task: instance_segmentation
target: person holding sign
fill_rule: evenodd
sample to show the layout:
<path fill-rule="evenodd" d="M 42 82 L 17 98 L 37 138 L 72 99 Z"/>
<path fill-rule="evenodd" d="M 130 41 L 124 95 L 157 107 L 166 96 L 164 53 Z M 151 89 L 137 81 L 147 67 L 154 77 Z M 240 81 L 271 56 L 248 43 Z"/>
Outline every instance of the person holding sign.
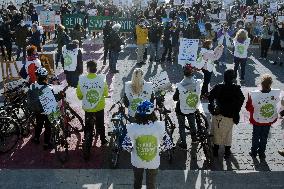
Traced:
<path fill-rule="evenodd" d="M 137 108 L 135 116 L 136 123 L 133 123 L 126 126 L 127 130 L 127 134 L 122 144 L 123 149 L 131 152 L 131 163 L 133 167 L 134 175 L 134 189 L 142 189 L 143 174 L 146 170 L 146 185 L 147 189 L 156 189 L 156 177 L 158 173 L 158 169 L 160 165 L 160 151 L 165 151 L 171 149 L 174 145 L 166 131 L 165 122 L 159 121 L 154 111 L 154 104 L 148 101 L 142 101 Z"/>
<path fill-rule="evenodd" d="M 248 55 L 248 50 L 250 43 L 250 38 L 248 38 L 248 34 L 246 30 L 242 29 L 240 29 L 237 33 L 235 38 L 233 39 L 234 51 L 234 70 L 237 77 L 237 72 L 239 68 L 240 65 L 241 67 L 241 78 L 240 78 L 242 82 L 244 81 L 245 73 L 245 68 Z"/>
<path fill-rule="evenodd" d="M 77 95 L 78 99 L 82 100 L 82 105 L 85 112 L 85 121 L 84 134 L 85 140 L 83 145 L 84 151 L 84 159 L 89 161 L 93 138 L 94 124 L 96 125 L 96 130 L 100 137 L 102 147 L 108 143 L 105 135 L 104 116 L 105 101 L 105 97 L 108 96 L 108 87 L 106 81 L 105 75 L 101 74 L 96 74 L 97 70 L 97 63 L 93 61 L 89 61 L 87 64 L 88 75 L 84 75 L 80 76 L 79 81 L 77 88 Z"/>
<path fill-rule="evenodd" d="M 278 117 L 277 106 L 280 101 L 280 97 L 281 89 L 272 89 L 271 87 L 273 82 L 272 77 L 268 74 L 264 74 L 261 79 L 261 89 L 253 91 L 248 95 L 248 100 L 246 104 L 246 108 L 250 115 L 250 122 L 253 126 L 252 141 L 252 145 L 251 150 L 249 154 L 254 158 L 258 155 L 261 159 L 265 159 L 266 156 L 265 153 L 267 141 L 270 129 L 272 124 L 276 122 Z"/>
<path fill-rule="evenodd" d="M 142 69 L 138 68 L 136 68 L 133 72 L 131 81 L 126 82 L 125 85 L 124 103 L 128 109 L 128 114 L 130 118 L 134 118 L 137 107 L 142 100 L 147 100 L 152 102 L 153 104 L 154 100 L 154 93 L 152 84 L 153 83 L 144 81 L 144 73 Z"/>
<path fill-rule="evenodd" d="M 173 100 L 177 102 L 175 111 L 178 119 L 179 127 L 179 132 L 181 140 L 181 141 L 182 142 L 177 145 L 182 149 L 187 150 L 186 136 L 185 129 L 185 119 L 187 119 L 190 127 L 190 130 L 192 142 L 196 142 L 196 131 L 195 116 L 195 112 L 200 104 L 201 86 L 202 81 L 194 78 L 193 71 L 194 73 L 194 68 L 189 64 L 188 64 L 184 66 L 183 70 L 184 74 L 184 78 L 181 82 L 177 84 L 177 88 L 173 97 Z"/>

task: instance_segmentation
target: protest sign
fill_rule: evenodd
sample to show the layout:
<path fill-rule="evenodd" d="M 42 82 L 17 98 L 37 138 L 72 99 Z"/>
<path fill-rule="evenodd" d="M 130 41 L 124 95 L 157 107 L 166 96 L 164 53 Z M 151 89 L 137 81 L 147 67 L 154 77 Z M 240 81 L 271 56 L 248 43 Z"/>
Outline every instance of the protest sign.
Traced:
<path fill-rule="evenodd" d="M 57 25 L 61 24 L 61 19 L 60 15 L 55 15 L 55 24 Z"/>
<path fill-rule="evenodd" d="M 55 28 L 55 11 L 41 11 L 39 16 L 40 20 L 40 23 L 43 27 L 45 31 L 53 31 Z"/>
<path fill-rule="evenodd" d="M 205 27 L 205 23 L 200 22 L 199 24 L 198 22 L 199 29 L 202 34 L 205 34 L 206 32 Z"/>
<path fill-rule="evenodd" d="M 284 16 L 278 16 L 278 22 L 284 22 Z"/>
<path fill-rule="evenodd" d="M 180 41 L 179 53 L 178 58 L 178 63 L 182 65 L 193 63 L 195 62 L 197 58 L 197 54 L 199 42 L 199 39 L 191 39 L 181 38 Z"/>
<path fill-rule="evenodd" d="M 193 3 L 193 0 L 185 0 L 184 5 L 186 7 L 191 7 Z"/>
<path fill-rule="evenodd" d="M 97 16 L 97 9 L 91 9 L 86 12 L 90 15 L 88 16 Z"/>
<path fill-rule="evenodd" d="M 67 14 L 63 16 L 63 24 L 66 28 L 71 29 L 75 28 L 74 27 L 77 23 L 81 25 L 83 25 L 83 23 L 84 15 L 82 14 Z"/>
<path fill-rule="evenodd" d="M 182 1 L 181 3 L 181 0 L 174 0 L 174 5 L 178 6 L 181 5 Z"/>
<path fill-rule="evenodd" d="M 168 75 L 166 71 L 164 71 L 150 78 L 149 79 L 150 82 L 152 82 L 152 85 L 155 92 L 157 91 L 169 89 L 167 88 L 171 87 L 171 83 L 169 79 Z"/>
<path fill-rule="evenodd" d="M 60 113 L 57 102 L 51 89 L 52 88 L 46 87 L 48 88 L 43 89 L 43 94 L 39 96 L 39 99 L 41 104 L 43 108 L 44 113 L 46 114 L 51 122 L 58 119 L 60 115 Z"/>
<path fill-rule="evenodd" d="M 264 19 L 262 16 L 256 16 L 256 22 L 260 24 L 262 24 Z"/>
<path fill-rule="evenodd" d="M 277 12 L 278 8 L 278 2 L 271 2 L 270 5 L 270 12 L 273 13 Z"/>
<path fill-rule="evenodd" d="M 226 20 L 226 12 L 225 11 L 221 11 L 219 14 L 219 20 Z"/>
<path fill-rule="evenodd" d="M 248 23 L 253 22 L 254 18 L 254 15 L 246 15 L 246 17 L 245 22 Z"/>

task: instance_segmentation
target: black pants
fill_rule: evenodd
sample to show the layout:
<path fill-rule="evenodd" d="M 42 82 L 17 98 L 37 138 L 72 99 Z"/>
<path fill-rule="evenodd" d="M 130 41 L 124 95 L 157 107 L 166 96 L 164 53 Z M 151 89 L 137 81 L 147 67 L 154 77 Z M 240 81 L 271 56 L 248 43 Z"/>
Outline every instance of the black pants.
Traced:
<path fill-rule="evenodd" d="M 35 136 L 33 136 L 37 139 L 39 139 L 42 131 L 43 125 L 45 129 L 44 134 L 44 142 L 45 144 L 49 144 L 50 143 L 51 133 L 51 124 L 49 120 L 48 119 L 47 115 L 41 114 L 36 114 L 36 119 Z"/>
<path fill-rule="evenodd" d="M 243 80 L 245 75 L 245 71 L 246 63 L 247 59 L 246 58 L 242 58 L 234 57 L 234 71 L 236 76 L 237 76 L 237 72 L 239 68 L 239 64 L 241 68 L 241 79 Z"/>
<path fill-rule="evenodd" d="M 146 188 L 149 189 L 155 189 L 156 187 L 156 178 L 158 173 L 158 169 L 146 169 L 133 167 L 134 175 L 134 189 L 140 189 L 142 188 L 143 174 L 145 169 L 146 171 Z"/>
<path fill-rule="evenodd" d="M 252 144 L 251 151 L 254 155 L 255 154 L 259 153 L 259 155 L 264 155 L 265 153 L 267 142 L 268 137 L 270 129 L 271 126 L 255 126 L 254 124 L 253 128 L 252 139 Z"/>
<path fill-rule="evenodd" d="M 100 135 L 100 139 L 101 141 L 106 139 L 105 133 L 104 120 L 104 110 L 102 110 L 98 112 L 85 112 L 85 124 L 84 131 L 85 141 L 88 141 L 91 145 L 93 140 L 94 125 L 96 125 L 96 132 Z"/>
<path fill-rule="evenodd" d="M 147 59 L 147 48 L 146 46 L 143 56 L 143 60 L 146 61 Z"/>
<path fill-rule="evenodd" d="M 203 85 L 201 91 L 201 95 L 209 94 L 208 93 L 208 87 L 210 83 L 212 74 L 212 72 L 207 71 L 209 70 L 202 69 L 202 71 L 204 75 L 204 80 Z"/>
<path fill-rule="evenodd" d="M 109 50 L 108 44 L 107 46 L 105 43 L 104 48 L 104 54 L 103 61 L 106 62 L 107 56 L 110 51 Z"/>
<path fill-rule="evenodd" d="M 3 45 L 1 45 L 2 56 L 4 57 L 4 61 L 5 60 L 11 61 L 12 55 L 12 43 L 10 43 L 6 42 L 6 44 L 4 41 Z M 4 45 L 6 47 L 7 57 L 6 56 L 4 48 Z"/>
<path fill-rule="evenodd" d="M 165 46 L 164 49 L 164 51 L 162 55 L 162 62 L 163 60 L 164 62 L 167 55 L 167 60 L 171 60 L 172 48 L 172 46 Z"/>
<path fill-rule="evenodd" d="M 271 39 L 261 39 L 261 57 L 263 58 L 267 58 L 267 55 L 271 41 Z"/>
<path fill-rule="evenodd" d="M 70 86 L 76 88 L 77 88 L 78 83 L 80 74 L 78 72 L 74 71 L 65 71 L 66 79 L 66 80 L 68 84 L 68 86 Z"/>

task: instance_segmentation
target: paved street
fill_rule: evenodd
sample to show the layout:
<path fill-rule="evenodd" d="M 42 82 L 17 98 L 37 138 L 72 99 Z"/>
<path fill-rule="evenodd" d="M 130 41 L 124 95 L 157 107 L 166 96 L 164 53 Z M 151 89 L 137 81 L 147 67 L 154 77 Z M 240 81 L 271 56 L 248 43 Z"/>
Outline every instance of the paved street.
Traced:
<path fill-rule="evenodd" d="M 175 151 L 173 163 L 169 164 L 164 156 L 162 157 L 161 170 L 159 177 L 159 188 L 272 188 L 284 188 L 284 183 L 283 179 L 284 173 L 284 158 L 279 155 L 276 151 L 284 147 L 284 121 L 280 120 L 274 125 L 271 131 L 267 147 L 267 156 L 266 161 L 260 163 L 259 159 L 253 160 L 248 154 L 251 144 L 252 128 L 248 122 L 248 114 L 244 108 L 241 114 L 241 123 L 234 129 L 232 150 L 233 155 L 229 160 L 225 161 L 222 157 L 222 150 L 219 158 L 214 159 L 214 164 L 211 168 L 212 172 L 203 171 L 203 166 L 204 156 L 202 150 L 198 151 L 198 145 L 189 145 L 188 153 L 177 149 Z M 23 139 L 21 143 L 11 152 L 0 156 L 0 169 L 5 169 L 0 172 L 0 188 L 15 188 L 19 184 L 14 182 L 16 178 L 22 183 L 21 188 L 131 188 L 132 178 L 130 155 L 124 151 L 121 155 L 118 170 L 109 170 L 110 166 L 108 156 L 109 152 L 108 148 L 104 149 L 100 148 L 100 143 L 95 141 L 95 146 L 92 152 L 92 159 L 88 162 L 83 161 L 81 149 L 81 140 L 83 136 L 72 134 L 70 150 L 70 161 L 63 165 L 58 162 L 53 151 L 50 152 L 42 150 L 42 146 L 36 146 L 30 142 L 30 137 Z M 136 65 L 136 57 L 134 48 L 127 48 L 120 55 L 118 66 L 120 73 L 115 75 L 108 73 L 108 66 L 102 66 L 101 58 L 103 51 L 103 47 L 96 45 L 85 45 L 84 61 L 92 59 L 98 60 L 99 64 L 99 72 L 107 75 L 107 79 L 110 89 L 110 93 L 111 99 L 107 99 L 107 106 L 105 110 L 106 127 L 109 127 L 110 113 L 108 113 L 110 106 L 121 98 L 121 93 L 123 90 L 123 83 L 131 79 L 131 75 Z M 246 76 L 246 82 L 243 88 L 243 92 L 247 95 L 248 92 L 256 88 L 259 82 L 261 74 L 268 73 L 273 75 L 274 83 L 274 87 L 284 89 L 284 80 L 283 67 L 272 65 L 267 61 L 260 61 L 256 60 L 259 56 L 259 49 L 254 47 L 250 49 L 250 58 L 248 62 Z M 141 68 L 146 72 L 145 76 L 146 80 L 162 71 L 166 71 L 172 84 L 179 82 L 182 78 L 182 67 L 176 64 L 164 63 L 160 64 L 152 63 L 148 63 Z M 221 74 L 213 78 L 213 85 L 222 81 L 223 77 L 222 75 L 225 69 L 233 67 L 231 57 L 227 62 L 231 62 L 225 66 L 221 66 L 216 70 Z M 69 89 L 68 94 L 68 98 L 74 108 L 80 111 L 80 102 L 75 98 L 75 89 Z M 166 105 L 169 109 L 174 110 L 174 103 L 172 99 L 173 92 L 168 90 L 166 98 Z M 174 135 L 174 142 L 179 141 L 178 129 L 176 129 Z M 172 112 L 171 117 L 177 126 L 176 116 Z M 30 168 L 35 169 L 49 169 L 47 170 L 25 170 Z M 225 180 L 228 180 L 225 185 L 221 182 Z M 191 144 L 189 136 L 187 144 Z M 203 77 L 200 73 L 196 77 Z M 267 171 L 281 171 L 279 172 L 265 172 Z M 203 106 L 206 107 L 206 101 Z M 232 187 L 232 183 L 236 184 Z"/>

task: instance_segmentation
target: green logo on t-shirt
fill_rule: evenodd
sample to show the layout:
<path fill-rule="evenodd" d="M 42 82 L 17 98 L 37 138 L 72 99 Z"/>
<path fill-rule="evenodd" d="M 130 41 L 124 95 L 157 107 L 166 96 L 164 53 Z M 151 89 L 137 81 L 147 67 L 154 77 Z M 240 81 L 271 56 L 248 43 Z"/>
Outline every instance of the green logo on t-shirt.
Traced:
<path fill-rule="evenodd" d="M 93 89 L 89 90 L 88 90 L 86 95 L 86 99 L 91 105 L 96 104 L 99 100 L 99 92 L 98 94 L 97 90 Z"/>
<path fill-rule="evenodd" d="M 191 108 L 196 108 L 198 103 L 198 101 L 199 99 L 197 94 L 195 93 L 190 93 L 187 98 L 186 101 L 187 105 Z"/>
<path fill-rule="evenodd" d="M 142 158 L 140 159 L 147 162 L 153 161 L 152 160 L 156 157 L 157 153 L 157 148 L 158 146 L 157 139 L 155 136 L 149 135 L 141 135 L 143 136 L 139 136 L 136 140 L 136 149 L 138 157 Z"/>
<path fill-rule="evenodd" d="M 138 106 L 143 100 L 141 98 L 137 98 L 132 100 L 131 107 L 130 107 L 132 111 L 136 112 Z"/>
<path fill-rule="evenodd" d="M 238 45 L 237 48 L 238 53 L 241 55 L 243 55 L 245 50 L 245 47 L 242 45 Z"/>
<path fill-rule="evenodd" d="M 64 58 L 64 62 L 65 66 L 70 66 L 72 63 L 72 59 L 70 55 L 66 55 Z"/>
<path fill-rule="evenodd" d="M 260 112 L 261 116 L 263 116 L 265 118 L 271 118 L 274 114 L 274 106 L 271 104 L 266 104 L 262 106 L 261 105 Z"/>

